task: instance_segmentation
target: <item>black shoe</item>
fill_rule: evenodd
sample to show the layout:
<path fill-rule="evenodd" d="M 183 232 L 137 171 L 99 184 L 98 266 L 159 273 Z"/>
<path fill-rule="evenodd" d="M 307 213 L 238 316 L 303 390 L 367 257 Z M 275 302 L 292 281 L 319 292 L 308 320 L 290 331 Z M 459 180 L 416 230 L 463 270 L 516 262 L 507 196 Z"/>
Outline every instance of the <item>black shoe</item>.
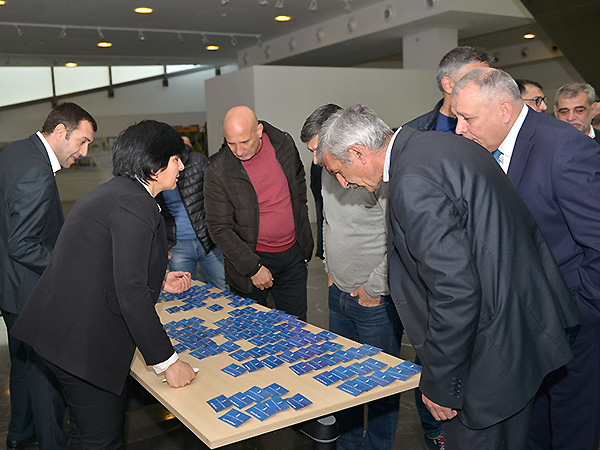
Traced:
<path fill-rule="evenodd" d="M 22 450 L 29 446 L 37 446 L 38 444 L 36 437 L 34 435 L 34 437 L 20 441 L 15 440 L 11 440 L 7 438 L 6 443 L 7 450 Z"/>

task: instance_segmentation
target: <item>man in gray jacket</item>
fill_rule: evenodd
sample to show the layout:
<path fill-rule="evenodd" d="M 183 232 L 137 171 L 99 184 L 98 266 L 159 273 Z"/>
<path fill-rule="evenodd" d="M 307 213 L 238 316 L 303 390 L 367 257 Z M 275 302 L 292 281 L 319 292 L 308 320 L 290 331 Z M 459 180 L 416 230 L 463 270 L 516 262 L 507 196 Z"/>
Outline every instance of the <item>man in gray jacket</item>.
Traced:
<path fill-rule="evenodd" d="M 387 184 L 373 192 L 349 188 L 349 184 L 335 178 L 324 171 L 322 175 L 324 262 L 328 277 L 329 293 L 329 329 L 333 332 L 356 341 L 378 347 L 387 353 L 399 357 L 403 328 L 390 297 L 387 280 Z M 391 448 L 398 422 L 399 394 L 368 403 L 368 430 L 364 434 L 364 405 L 336 413 L 340 432 L 337 449 L 344 450 L 363 447 L 368 450 L 383 450 Z M 318 108 L 307 118 L 301 133 L 309 149 L 314 152 L 318 143 L 318 133 L 322 124 L 341 107 L 329 104 Z"/>

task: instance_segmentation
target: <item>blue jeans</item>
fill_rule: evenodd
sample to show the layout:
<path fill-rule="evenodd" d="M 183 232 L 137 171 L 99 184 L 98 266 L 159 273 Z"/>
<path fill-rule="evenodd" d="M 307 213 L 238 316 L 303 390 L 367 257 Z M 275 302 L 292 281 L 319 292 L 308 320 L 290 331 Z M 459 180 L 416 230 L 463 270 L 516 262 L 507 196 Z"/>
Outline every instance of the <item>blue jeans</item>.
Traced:
<path fill-rule="evenodd" d="M 332 285 L 329 289 L 329 330 L 335 333 L 358 342 L 367 344 L 380 348 L 385 352 L 399 358 L 403 328 L 393 304 L 389 296 L 383 296 L 380 305 L 372 307 L 365 307 L 358 304 L 358 297 L 353 297 Z M 362 405 L 336 413 L 340 434 L 337 443 L 338 450 L 362 450 L 363 440 L 365 450 L 382 450 L 391 449 L 397 428 L 399 412 L 399 394 L 395 394 L 366 404 L 368 409 L 367 420 L 367 430 L 364 434 L 364 409 Z"/>
<path fill-rule="evenodd" d="M 170 270 L 190 272 L 194 280 L 205 281 L 218 288 L 225 290 L 229 289 L 225 279 L 223 255 L 219 249 L 215 247 L 207 256 L 204 250 L 198 239 L 178 239 L 177 244 L 171 250 L 172 257 L 169 263 Z M 204 280 L 200 277 L 196 275 L 198 263 L 206 279 Z"/>

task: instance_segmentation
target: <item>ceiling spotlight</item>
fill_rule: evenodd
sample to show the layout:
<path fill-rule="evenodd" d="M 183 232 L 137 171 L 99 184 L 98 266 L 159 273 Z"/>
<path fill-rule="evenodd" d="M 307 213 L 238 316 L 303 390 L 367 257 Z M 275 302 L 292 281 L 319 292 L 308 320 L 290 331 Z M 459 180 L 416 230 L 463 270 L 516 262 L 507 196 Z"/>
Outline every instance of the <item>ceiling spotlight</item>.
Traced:
<path fill-rule="evenodd" d="M 67 67 L 72 68 L 77 67 L 78 64 L 74 62 L 69 62 L 64 65 Z"/>
<path fill-rule="evenodd" d="M 142 30 L 139 30 L 138 35 L 138 39 L 145 42 L 146 38 Z"/>
<path fill-rule="evenodd" d="M 258 4 L 261 6 L 267 6 L 269 4 L 268 0 L 259 0 Z"/>
<path fill-rule="evenodd" d="M 343 0 L 344 2 L 344 9 L 346 13 L 350 14 L 352 11 L 351 5 L 350 4 L 348 0 Z"/>
<path fill-rule="evenodd" d="M 283 9 L 284 7 L 284 0 L 276 0 L 274 7 L 277 9 Z"/>
<path fill-rule="evenodd" d="M 237 46 L 238 44 L 238 42 L 234 35 L 231 35 L 231 39 L 230 42 L 233 47 Z"/>
<path fill-rule="evenodd" d="M 61 39 L 65 39 L 67 35 L 67 32 L 65 27 L 63 27 L 60 32 L 59 34 L 59 38 Z"/>
<path fill-rule="evenodd" d="M 222 0 L 220 1 L 222 6 L 227 5 L 229 2 L 229 0 Z"/>
<path fill-rule="evenodd" d="M 291 20 L 291 17 L 289 16 L 284 15 L 280 15 L 275 17 L 275 20 L 279 22 L 286 22 Z"/>
<path fill-rule="evenodd" d="M 204 34 L 202 34 L 202 43 L 206 45 L 210 42 L 209 41 L 208 37 Z"/>
<path fill-rule="evenodd" d="M 24 34 L 20 28 L 19 25 L 15 24 L 14 26 L 16 30 L 19 37 L 22 37 Z"/>
<path fill-rule="evenodd" d="M 262 47 L 263 42 L 262 41 L 261 37 L 259 36 L 258 35 L 256 44 L 259 48 Z"/>
<path fill-rule="evenodd" d="M 184 37 L 183 36 L 179 31 L 177 34 L 178 41 L 181 43 L 184 43 L 185 41 Z"/>
<path fill-rule="evenodd" d="M 207 47 L 206 45 L 206 50 L 212 51 L 216 51 L 219 50 L 219 46 L 215 45 L 208 45 Z"/>
<path fill-rule="evenodd" d="M 531 33 L 527 33 L 523 35 L 523 38 L 528 39 L 533 39 L 537 36 L 535 34 Z"/>
<path fill-rule="evenodd" d="M 153 9 L 148 7 L 137 7 L 139 8 L 135 8 L 134 11 L 135 12 L 139 14 L 149 14 L 153 12 Z"/>
<path fill-rule="evenodd" d="M 317 0 L 312 0 L 308 8 L 309 11 L 317 11 L 318 7 Z"/>
<path fill-rule="evenodd" d="M 99 41 L 97 44 L 98 47 L 103 48 L 108 48 L 112 46 L 113 44 L 111 42 L 103 41 Z"/>
<path fill-rule="evenodd" d="M 7 4 L 6 3 L 6 1 L 4 0 L 0 0 L 0 6 Z"/>

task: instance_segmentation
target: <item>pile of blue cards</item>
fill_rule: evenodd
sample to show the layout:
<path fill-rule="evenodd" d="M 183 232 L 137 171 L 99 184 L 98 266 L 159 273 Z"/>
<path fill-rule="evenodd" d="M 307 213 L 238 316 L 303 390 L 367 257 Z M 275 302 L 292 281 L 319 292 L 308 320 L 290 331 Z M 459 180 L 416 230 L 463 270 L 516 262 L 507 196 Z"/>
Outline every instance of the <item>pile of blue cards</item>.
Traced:
<path fill-rule="evenodd" d="M 246 421 L 252 416 L 262 421 L 281 411 L 291 408 L 297 410 L 312 404 L 310 400 L 298 393 L 291 397 L 284 398 L 281 397 L 290 391 L 275 383 L 262 389 L 256 386 L 254 386 L 244 392 L 239 392 L 229 397 L 221 395 L 206 402 L 218 413 L 232 407 L 232 408 L 223 415 L 218 418 L 236 428 Z M 239 410 L 247 407 L 252 405 L 243 412 Z"/>
<path fill-rule="evenodd" d="M 395 380 L 399 380 L 403 381 L 420 372 L 421 367 L 409 362 L 405 361 L 394 367 L 389 367 L 386 371 L 376 370 L 370 376 L 360 375 L 355 378 L 350 379 L 339 385 L 337 388 L 354 396 L 357 396 L 378 386 L 386 386 Z M 337 368 L 330 372 L 330 374 L 336 370 Z"/>

